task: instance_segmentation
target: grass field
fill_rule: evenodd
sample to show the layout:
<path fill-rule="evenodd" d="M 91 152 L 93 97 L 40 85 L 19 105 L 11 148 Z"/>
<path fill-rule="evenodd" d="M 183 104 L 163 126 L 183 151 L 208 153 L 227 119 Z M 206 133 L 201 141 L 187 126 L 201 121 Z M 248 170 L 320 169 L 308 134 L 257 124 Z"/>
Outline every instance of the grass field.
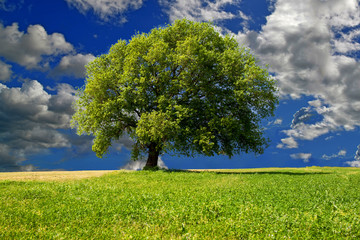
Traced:
<path fill-rule="evenodd" d="M 314 167 L 294 169 L 262 169 L 195 171 L 160 171 L 156 172 L 146 171 L 120 171 L 87 174 L 83 172 L 67 172 L 68 177 L 52 177 L 63 175 L 58 172 L 46 173 L 0 173 L 0 239 L 290 239 L 360 239 L 360 169 L 352 168 L 323 168 Z"/>

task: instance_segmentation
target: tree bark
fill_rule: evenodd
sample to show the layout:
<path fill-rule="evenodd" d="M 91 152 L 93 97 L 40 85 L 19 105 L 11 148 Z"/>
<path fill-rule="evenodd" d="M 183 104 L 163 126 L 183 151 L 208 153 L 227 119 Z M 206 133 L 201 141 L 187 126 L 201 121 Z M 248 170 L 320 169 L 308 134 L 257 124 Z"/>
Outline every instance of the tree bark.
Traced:
<path fill-rule="evenodd" d="M 157 148 L 157 144 L 155 143 L 150 143 L 149 147 L 148 158 L 145 166 L 148 167 L 156 167 L 158 163 L 158 159 L 160 152 Z"/>

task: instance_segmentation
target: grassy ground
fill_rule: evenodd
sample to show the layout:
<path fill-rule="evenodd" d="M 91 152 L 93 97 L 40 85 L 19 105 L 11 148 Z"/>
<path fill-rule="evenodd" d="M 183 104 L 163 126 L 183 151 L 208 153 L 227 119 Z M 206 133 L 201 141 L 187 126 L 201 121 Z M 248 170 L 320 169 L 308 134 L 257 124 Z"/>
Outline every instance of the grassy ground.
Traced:
<path fill-rule="evenodd" d="M 325 168 L 277 169 L 270 169 L 227 170 L 178 172 L 172 171 L 146 172 L 116 171 L 96 178 L 43 181 L 45 179 L 20 181 L 0 180 L 0 239 L 289 239 L 360 239 L 360 169 L 352 168 Z"/>

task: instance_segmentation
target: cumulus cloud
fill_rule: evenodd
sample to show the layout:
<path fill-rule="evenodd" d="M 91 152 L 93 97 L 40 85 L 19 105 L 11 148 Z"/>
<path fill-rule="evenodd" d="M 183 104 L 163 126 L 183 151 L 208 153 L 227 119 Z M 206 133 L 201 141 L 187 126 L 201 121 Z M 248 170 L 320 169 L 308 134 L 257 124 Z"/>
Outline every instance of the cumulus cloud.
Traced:
<path fill-rule="evenodd" d="M 312 140 L 322 135 L 326 134 L 330 132 L 339 130 L 339 127 L 325 114 L 328 112 L 328 108 L 326 106 L 322 106 L 321 100 L 309 101 L 309 107 L 303 107 L 293 115 L 293 121 L 292 119 L 291 129 L 281 131 L 287 135 L 287 138 L 281 139 L 281 143 L 277 145 L 277 148 L 298 148 L 297 140 Z"/>
<path fill-rule="evenodd" d="M 315 123 L 320 122 L 323 120 L 323 116 L 316 111 L 316 108 L 306 107 L 304 107 L 302 108 L 294 114 L 292 122 L 291 127 L 295 128 L 302 123 L 307 124 Z"/>
<path fill-rule="evenodd" d="M 35 80 L 23 82 L 22 87 L 9 87 L 0 83 L 0 156 L 0 171 L 30 171 L 36 169 L 36 166 L 22 164 L 33 155 L 50 153 L 52 149 L 59 148 L 64 148 L 65 160 L 84 154 L 91 152 L 93 136 L 77 136 L 73 131 L 69 131 L 71 118 L 74 112 L 72 105 L 76 98 L 76 91 L 71 85 L 63 83 L 57 85 L 55 89 L 49 89 L 57 93 L 52 94 L 48 93 L 44 88 L 41 83 Z M 119 151 L 123 148 L 131 150 L 133 143 L 129 136 L 124 136 L 113 143 L 113 150 Z"/>
<path fill-rule="evenodd" d="M 85 76 L 86 68 L 85 70 L 85 65 L 89 62 L 95 59 L 95 56 L 91 54 L 77 54 L 75 55 L 69 55 L 62 57 L 62 58 L 59 64 L 55 67 L 51 73 L 52 76 L 56 76 L 65 75 L 72 76 L 76 78 L 84 78 Z"/>
<path fill-rule="evenodd" d="M 344 54 L 346 53 L 350 53 L 355 51 L 359 51 L 360 49 L 360 44 L 358 41 L 358 40 L 360 36 L 360 29 L 356 29 L 352 31 L 351 31 L 348 33 L 340 33 L 341 35 L 342 36 L 338 39 L 334 39 L 333 41 L 333 45 L 336 52 Z"/>
<path fill-rule="evenodd" d="M 358 41 L 360 33 L 360 9 L 358 0 L 335 1 L 337 0 L 319 1 L 305 0 L 300 3 L 294 0 L 280 0 L 276 2 L 270 1 L 273 8 L 272 14 L 267 17 L 267 21 L 260 32 L 251 31 L 239 32 L 236 36 L 239 43 L 249 47 L 259 58 L 262 62 L 270 65 L 270 72 L 274 73 L 278 81 L 281 97 L 291 96 L 294 100 L 304 95 L 313 96 L 316 100 L 309 102 L 309 108 L 300 109 L 294 119 L 295 123 L 289 130 L 283 131 L 287 135 L 277 147 L 286 148 L 284 141 L 291 143 L 288 148 L 296 147 L 295 140 L 310 140 L 333 131 L 351 130 L 360 125 L 360 83 L 359 79 L 360 73 L 360 62 L 356 56 L 360 49 Z M 304 121 L 308 119 L 314 120 L 314 116 L 318 117 L 316 122 Z"/>
<path fill-rule="evenodd" d="M 326 89 L 321 88 L 330 81 L 338 81 L 341 74 L 341 69 L 339 69 L 338 62 L 344 60 L 333 55 L 332 41 L 336 39 L 335 37 L 347 23 L 353 26 L 351 19 L 358 18 L 360 24 L 359 11 L 359 7 L 356 0 L 347 0 L 343 2 L 335 1 L 314 1 L 308 0 L 304 1 L 300 4 L 294 0 L 280 0 L 276 3 L 274 12 L 267 19 L 267 23 L 262 27 L 262 31 L 259 33 L 252 31 L 238 34 L 238 40 L 248 46 L 259 55 L 262 61 L 270 64 L 271 71 L 276 72 L 279 80 L 281 92 L 286 95 L 291 95 L 295 98 L 303 94 L 319 95 L 319 93 L 326 95 Z"/>
<path fill-rule="evenodd" d="M 0 56 L 4 57 L 6 60 L 17 63 L 29 69 L 40 68 L 44 68 L 48 67 L 49 62 L 44 60 L 44 56 L 54 56 L 69 53 L 73 51 L 73 46 L 67 42 L 62 34 L 58 33 L 48 34 L 42 25 L 30 25 L 27 29 L 26 33 L 19 30 L 18 23 L 13 23 L 12 25 L 4 27 L 0 22 Z"/>
<path fill-rule="evenodd" d="M 293 137 L 289 137 L 287 138 L 281 139 L 281 144 L 280 142 L 277 146 L 277 148 L 283 149 L 287 149 L 298 148 L 298 144 L 294 138 Z"/>
<path fill-rule="evenodd" d="M 283 121 L 282 119 L 276 119 L 273 124 L 277 125 L 281 125 Z"/>
<path fill-rule="evenodd" d="M 322 159 L 329 160 L 336 158 L 341 158 L 345 157 L 347 152 L 345 151 L 347 150 L 340 150 L 337 154 L 333 154 L 329 156 L 325 154 L 322 157 Z"/>
<path fill-rule="evenodd" d="M 271 121 L 267 124 L 270 125 L 281 125 L 283 122 L 283 120 L 279 118 L 280 119 L 273 120 L 275 121 Z"/>
<path fill-rule="evenodd" d="M 67 84 L 59 84 L 56 89 L 57 91 L 57 95 L 51 95 L 46 92 L 38 81 L 32 80 L 24 83 L 21 88 L 8 88 L 3 85 L 0 88 L 0 100 L 2 104 L 0 106 L 0 114 L 2 122 L 1 125 L 5 128 L 0 130 L 13 129 L 15 131 L 21 129 L 27 130 L 32 129 L 35 127 L 42 129 L 44 128 L 59 129 L 69 128 L 69 124 L 73 111 L 71 107 L 72 104 L 75 99 L 75 91 L 73 87 Z M 33 127 L 27 127 L 29 123 Z M 57 141 L 53 142 L 56 144 Z"/>
<path fill-rule="evenodd" d="M 346 164 L 347 164 L 351 167 L 360 167 L 360 160 L 358 161 L 347 161 Z"/>
<path fill-rule="evenodd" d="M 58 86 L 58 94 L 52 96 L 46 92 L 38 81 L 33 80 L 23 83 L 22 88 L 9 88 L 0 83 L 0 138 L 1 140 L 0 169 L 9 171 L 16 170 L 29 170 L 34 169 L 30 166 L 25 167 L 20 164 L 33 154 L 45 153 L 51 148 L 59 148 L 70 147 L 71 145 L 68 136 L 57 129 L 68 128 L 70 119 L 72 114 L 71 103 L 75 98 L 73 89 L 70 85 L 64 84 Z M 63 106 L 68 104 L 68 107 Z"/>
<path fill-rule="evenodd" d="M 304 164 L 305 163 L 309 162 L 310 157 L 311 159 L 312 154 L 310 153 L 295 153 L 297 154 L 292 154 L 289 156 L 293 159 L 299 159 L 303 160 Z"/>
<path fill-rule="evenodd" d="M 354 157 L 355 160 L 360 161 L 360 145 L 358 145 L 357 148 L 357 150 Z"/>
<path fill-rule="evenodd" d="M 25 160 L 25 158 L 20 154 L 22 153 L 15 153 L 10 149 L 8 145 L 4 144 L 0 144 L 0 172 L 3 171 L 26 171 L 35 169 L 35 167 L 31 165 L 20 165 L 21 162 Z"/>
<path fill-rule="evenodd" d="M 139 159 L 141 160 L 134 161 L 130 160 L 127 164 L 120 168 L 120 169 L 129 170 L 142 170 L 145 165 L 147 160 L 145 159 Z M 160 156 L 158 159 L 158 166 L 161 168 L 168 169 L 167 167 L 161 158 Z"/>
<path fill-rule="evenodd" d="M 0 81 L 6 82 L 6 81 L 10 80 L 10 78 L 12 74 L 11 65 L 9 65 L 5 63 L 0 60 Z"/>
<path fill-rule="evenodd" d="M 354 161 L 347 161 L 346 164 L 352 167 L 360 167 L 360 145 L 358 145 L 357 148 L 357 150 L 354 157 Z"/>
<path fill-rule="evenodd" d="M 213 21 L 231 19 L 237 18 L 241 18 L 246 21 L 251 19 L 239 10 L 237 14 L 235 14 L 225 10 L 224 8 L 228 6 L 238 6 L 240 1 L 234 0 L 224 0 L 214 1 L 204 0 L 206 1 L 198 0 L 159 0 L 159 3 L 163 6 L 171 21 L 178 19 L 186 18 L 190 20 L 197 21 Z"/>
<path fill-rule="evenodd" d="M 108 21 L 116 17 L 120 18 L 119 22 L 126 22 L 126 18 L 123 15 L 126 11 L 139 9 L 143 5 L 143 0 L 66 0 L 69 6 L 75 7 L 78 10 L 83 14 L 91 10 L 104 21 Z"/>
<path fill-rule="evenodd" d="M 0 24 L 0 45 L 2 46 L 0 49 L 0 56 L 4 57 L 5 60 L 17 63 L 29 69 L 34 69 L 49 70 L 50 61 L 53 61 L 60 58 L 54 58 L 54 56 L 62 57 L 60 61 L 56 67 L 50 71 L 50 76 L 57 77 L 66 75 L 78 78 L 83 78 L 85 75 L 85 65 L 96 57 L 91 54 L 74 54 L 74 49 L 72 45 L 66 41 L 63 35 L 59 33 L 48 34 L 44 28 L 40 25 L 30 25 L 27 30 L 27 33 L 21 32 L 17 23 L 13 23 L 12 25 L 5 27 Z M 0 61 L 0 81 L 8 81 L 10 78 L 12 73 L 10 64 Z"/>
<path fill-rule="evenodd" d="M 328 133 L 332 131 L 338 131 L 339 127 L 334 123 L 330 117 L 325 114 L 329 111 L 327 107 L 320 104 L 321 101 L 317 100 L 309 102 L 310 107 L 304 107 L 302 108 L 294 114 L 291 126 L 291 129 L 281 131 L 288 136 L 280 141 L 283 142 L 276 147 L 280 148 L 297 148 L 298 146 L 297 140 L 312 140 L 320 136 Z"/>

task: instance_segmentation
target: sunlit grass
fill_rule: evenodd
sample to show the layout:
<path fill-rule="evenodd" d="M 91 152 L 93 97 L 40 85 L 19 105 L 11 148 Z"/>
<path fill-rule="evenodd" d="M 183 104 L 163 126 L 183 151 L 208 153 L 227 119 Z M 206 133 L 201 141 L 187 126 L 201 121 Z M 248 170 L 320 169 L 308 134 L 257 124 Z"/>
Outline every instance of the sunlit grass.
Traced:
<path fill-rule="evenodd" d="M 360 169 L 352 168 L 309 168 L 295 169 L 273 168 L 269 169 L 220 170 L 212 171 L 188 171 L 128 172 L 118 171 L 94 178 L 66 181 L 16 181 L 4 180 L 0 181 L 0 239 L 157 239 L 285 239 L 289 238 L 302 239 L 360 239 Z"/>

